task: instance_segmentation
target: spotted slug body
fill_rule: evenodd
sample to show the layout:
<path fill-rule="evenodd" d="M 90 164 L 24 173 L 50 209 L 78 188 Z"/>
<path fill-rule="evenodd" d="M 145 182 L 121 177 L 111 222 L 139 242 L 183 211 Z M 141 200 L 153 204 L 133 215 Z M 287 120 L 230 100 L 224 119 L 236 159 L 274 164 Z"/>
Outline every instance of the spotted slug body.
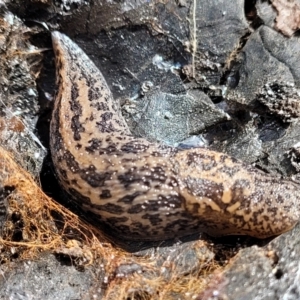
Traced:
<path fill-rule="evenodd" d="M 225 154 L 202 148 L 182 150 L 149 142 L 145 139 L 132 136 L 103 76 L 94 64 L 80 48 L 66 36 L 58 32 L 53 32 L 52 37 L 56 61 L 58 87 L 50 129 L 50 144 L 53 161 L 61 185 L 67 192 L 82 208 L 91 219 L 104 223 L 123 239 L 134 240 L 160 240 L 187 235 L 198 232 L 205 232 L 214 236 L 239 234 L 262 238 L 280 234 L 292 228 L 299 219 L 299 188 L 296 184 L 268 175 Z"/>

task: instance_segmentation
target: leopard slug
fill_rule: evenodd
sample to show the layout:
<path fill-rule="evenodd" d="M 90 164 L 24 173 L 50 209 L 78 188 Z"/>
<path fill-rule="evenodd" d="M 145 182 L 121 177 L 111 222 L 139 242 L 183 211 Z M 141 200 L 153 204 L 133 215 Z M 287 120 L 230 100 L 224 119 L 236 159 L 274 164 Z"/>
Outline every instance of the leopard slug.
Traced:
<path fill-rule="evenodd" d="M 54 164 L 59 181 L 70 197 L 76 201 L 91 220 L 108 225 L 112 232 L 123 239 L 134 240 L 162 240 L 202 232 L 215 236 L 226 235 L 247 235 L 259 238 L 264 238 L 282 233 L 292 228 L 299 220 L 299 185 L 264 173 L 228 155 L 202 148 L 182 150 L 150 142 L 132 135 L 120 111 L 102 74 L 84 52 L 64 34 L 53 31 L 52 38 L 56 61 L 58 91 L 56 96 L 50 128 L 50 147 Z"/>

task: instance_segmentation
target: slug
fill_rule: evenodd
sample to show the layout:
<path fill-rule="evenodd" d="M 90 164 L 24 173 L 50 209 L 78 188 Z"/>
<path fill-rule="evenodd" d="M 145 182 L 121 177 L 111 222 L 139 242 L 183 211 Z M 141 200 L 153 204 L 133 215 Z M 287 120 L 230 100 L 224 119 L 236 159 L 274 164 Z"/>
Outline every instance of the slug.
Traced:
<path fill-rule="evenodd" d="M 163 240 L 203 232 L 213 236 L 230 235 L 247 235 L 258 238 L 264 238 L 280 234 L 292 228 L 299 220 L 299 186 L 294 183 L 266 174 L 261 171 L 225 154 L 202 148 L 182 150 L 150 142 L 143 138 L 137 138 L 132 135 L 102 74 L 81 48 L 63 34 L 56 31 L 51 34 L 56 61 L 57 79 L 57 89 L 50 129 L 50 148 L 55 169 L 60 183 L 72 199 L 78 203 L 89 219 L 108 226 L 113 234 L 128 240 Z"/>

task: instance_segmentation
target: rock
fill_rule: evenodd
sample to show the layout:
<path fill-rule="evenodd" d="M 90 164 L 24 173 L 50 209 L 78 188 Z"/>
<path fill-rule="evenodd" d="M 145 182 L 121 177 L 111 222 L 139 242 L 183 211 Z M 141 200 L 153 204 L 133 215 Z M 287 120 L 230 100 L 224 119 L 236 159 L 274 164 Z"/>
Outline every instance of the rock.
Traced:
<path fill-rule="evenodd" d="M 222 291 L 226 293 L 229 299 L 265 299 L 299 299 L 300 295 L 299 282 L 300 278 L 298 257 L 300 252 L 299 233 L 300 227 L 298 224 L 291 232 L 282 235 L 276 238 L 265 246 L 261 248 L 254 246 L 240 251 L 238 255 L 233 259 L 228 268 L 223 275 L 227 281 L 227 285 Z"/>

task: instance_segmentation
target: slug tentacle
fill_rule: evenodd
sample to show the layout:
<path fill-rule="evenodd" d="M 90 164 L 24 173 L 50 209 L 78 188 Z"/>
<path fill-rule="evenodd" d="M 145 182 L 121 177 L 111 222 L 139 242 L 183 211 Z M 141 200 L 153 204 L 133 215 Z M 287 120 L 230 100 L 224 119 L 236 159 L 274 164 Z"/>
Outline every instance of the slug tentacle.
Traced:
<path fill-rule="evenodd" d="M 94 64 L 80 48 L 66 36 L 58 32 L 53 32 L 52 37 L 56 60 L 58 91 L 56 97 L 50 129 L 50 145 L 53 161 L 60 183 L 72 198 L 76 200 L 89 215 L 110 226 L 120 237 L 133 240 L 161 240 L 203 231 L 215 236 L 234 234 L 248 235 L 260 238 L 276 235 L 288 230 L 294 226 L 299 218 L 299 207 L 298 203 L 299 187 L 293 183 L 265 174 L 225 154 L 201 148 L 182 150 L 160 145 L 132 136 L 103 76 Z"/>

